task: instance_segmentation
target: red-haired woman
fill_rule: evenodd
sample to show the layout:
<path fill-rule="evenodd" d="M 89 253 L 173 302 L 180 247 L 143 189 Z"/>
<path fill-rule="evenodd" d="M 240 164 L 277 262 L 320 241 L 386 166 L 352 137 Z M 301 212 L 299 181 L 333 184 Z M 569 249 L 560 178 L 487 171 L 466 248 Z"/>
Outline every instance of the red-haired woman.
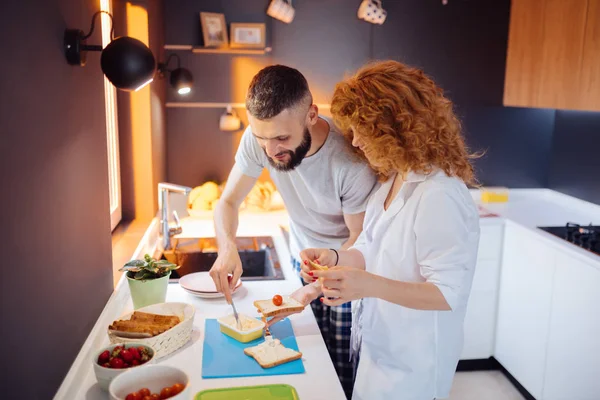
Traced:
<path fill-rule="evenodd" d="M 479 214 L 466 185 L 475 183 L 473 168 L 461 132 L 460 124 L 453 111 L 452 104 L 430 78 L 419 70 L 394 61 L 382 61 L 363 66 L 354 76 L 337 84 L 333 97 L 331 113 L 347 138 L 380 177 L 381 186 L 368 202 L 362 234 L 352 249 L 338 253 L 328 249 L 307 249 L 301 253 L 302 260 L 315 260 L 324 265 L 335 266 L 326 271 L 312 271 L 304 264 L 302 277 L 309 282 L 322 277 L 323 304 L 335 305 L 354 300 L 352 354 L 360 354 L 353 394 L 355 400 L 397 399 L 428 400 L 448 397 L 463 343 L 463 323 L 475 267 L 479 238 Z"/>

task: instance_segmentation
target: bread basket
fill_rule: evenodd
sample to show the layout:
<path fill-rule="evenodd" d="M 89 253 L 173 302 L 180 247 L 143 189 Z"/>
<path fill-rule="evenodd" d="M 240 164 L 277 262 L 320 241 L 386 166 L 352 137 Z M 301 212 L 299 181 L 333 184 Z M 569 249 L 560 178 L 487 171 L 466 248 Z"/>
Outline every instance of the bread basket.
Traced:
<path fill-rule="evenodd" d="M 190 340 L 195 312 L 194 306 L 186 303 L 171 302 L 156 304 L 141 308 L 135 311 L 164 315 L 177 315 L 182 321 L 172 328 L 158 335 L 148 338 L 127 338 L 116 335 L 109 330 L 108 334 L 111 343 L 126 343 L 133 342 L 146 344 L 155 350 L 157 359 L 168 355 L 180 348 Z M 128 320 L 134 312 L 121 316 L 118 320 Z"/>

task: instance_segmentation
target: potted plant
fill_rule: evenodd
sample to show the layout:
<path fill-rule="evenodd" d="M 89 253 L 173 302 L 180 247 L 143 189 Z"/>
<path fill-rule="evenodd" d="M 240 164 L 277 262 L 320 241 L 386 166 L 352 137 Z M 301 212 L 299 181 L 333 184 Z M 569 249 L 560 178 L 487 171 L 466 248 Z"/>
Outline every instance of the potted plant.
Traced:
<path fill-rule="evenodd" d="M 125 271 L 133 301 L 134 309 L 138 309 L 153 304 L 165 302 L 169 279 L 172 270 L 178 269 L 180 267 L 166 260 L 156 260 L 146 253 L 143 260 L 132 260 L 126 263 L 119 271 Z"/>

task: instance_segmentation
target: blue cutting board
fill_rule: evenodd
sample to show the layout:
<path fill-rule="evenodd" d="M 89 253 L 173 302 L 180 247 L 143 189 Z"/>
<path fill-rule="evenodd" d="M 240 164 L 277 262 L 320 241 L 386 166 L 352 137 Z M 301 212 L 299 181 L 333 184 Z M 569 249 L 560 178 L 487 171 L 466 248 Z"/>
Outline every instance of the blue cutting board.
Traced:
<path fill-rule="evenodd" d="M 270 368 L 263 369 L 253 357 L 247 356 L 243 350 L 247 347 L 255 346 L 263 342 L 263 337 L 249 343 L 242 343 L 222 333 L 216 319 L 205 319 L 205 337 L 203 346 L 202 367 L 202 378 L 221 378 L 275 375 L 298 374 L 306 372 L 301 359 L 296 360 Z M 299 351 L 290 320 L 286 318 L 269 328 L 273 338 L 279 339 L 284 346 Z"/>

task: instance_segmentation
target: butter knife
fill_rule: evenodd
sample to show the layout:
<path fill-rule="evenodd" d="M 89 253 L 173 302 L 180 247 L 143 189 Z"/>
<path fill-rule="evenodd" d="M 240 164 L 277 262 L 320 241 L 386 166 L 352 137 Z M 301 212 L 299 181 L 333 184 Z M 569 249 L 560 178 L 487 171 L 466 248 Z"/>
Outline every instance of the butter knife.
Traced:
<path fill-rule="evenodd" d="M 236 323 L 237 329 L 241 331 L 242 330 L 241 323 L 240 323 L 238 314 L 234 303 L 233 299 L 232 297 L 231 303 L 236 321 Z"/>
<path fill-rule="evenodd" d="M 238 314 L 233 300 L 233 292 L 232 294 L 231 303 L 236 321 L 236 325 L 237 329 L 241 331 L 242 329 Z M 228 275 L 228 281 L 229 283 L 232 279 L 232 275 Z"/>

